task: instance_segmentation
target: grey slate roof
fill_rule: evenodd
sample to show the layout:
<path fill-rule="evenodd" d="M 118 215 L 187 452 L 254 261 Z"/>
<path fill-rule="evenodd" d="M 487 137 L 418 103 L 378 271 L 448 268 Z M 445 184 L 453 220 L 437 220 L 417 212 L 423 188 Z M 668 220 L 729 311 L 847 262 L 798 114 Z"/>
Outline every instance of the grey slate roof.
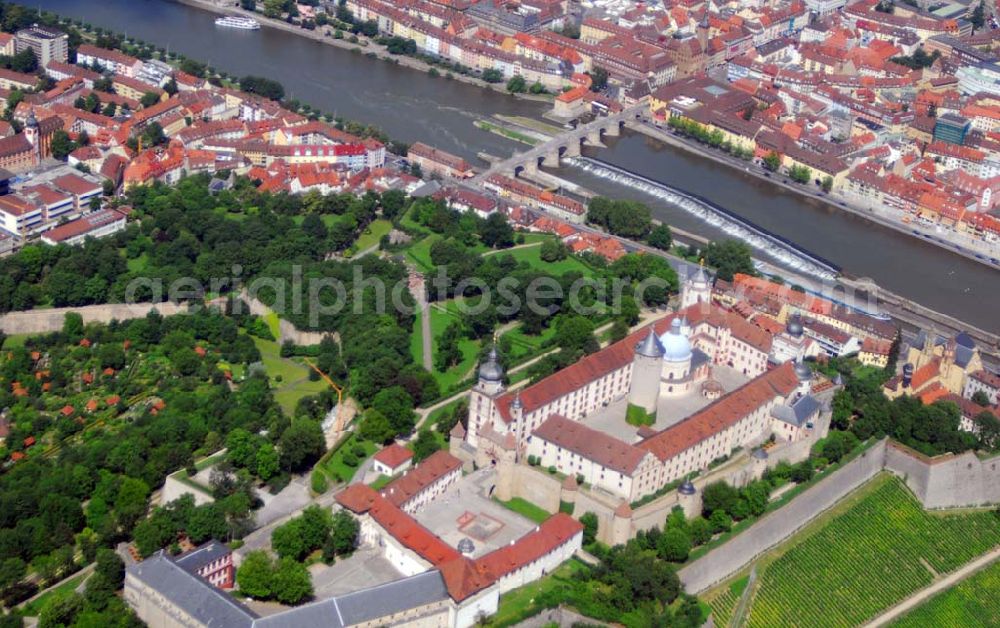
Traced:
<path fill-rule="evenodd" d="M 647 357 L 658 358 L 662 357 L 664 353 L 664 349 L 657 336 L 654 331 L 654 327 L 651 325 L 648 333 L 645 339 L 636 346 L 636 353 Z"/>
<path fill-rule="evenodd" d="M 437 193 L 441 188 L 440 182 L 434 181 L 429 181 L 416 188 L 410 195 L 416 198 L 421 198 L 431 196 Z"/>
<path fill-rule="evenodd" d="M 224 544 L 216 540 L 212 539 L 197 548 L 174 559 L 175 563 L 187 571 L 195 574 L 200 569 L 214 561 L 222 558 L 231 553 L 231 550 Z"/>
<path fill-rule="evenodd" d="M 694 348 L 692 351 L 691 370 L 692 372 L 702 365 L 711 362 L 711 358 L 698 348 Z"/>
<path fill-rule="evenodd" d="M 340 628 L 372 621 L 414 608 L 446 600 L 448 596 L 444 581 L 438 570 L 432 570 L 420 574 L 326 600 L 319 601 L 256 620 L 252 628 Z"/>
<path fill-rule="evenodd" d="M 257 615 L 241 603 L 209 584 L 206 580 L 183 569 L 161 550 L 142 562 L 127 568 L 127 572 L 147 586 L 155 590 L 175 606 L 182 609 L 195 620 L 212 628 L 251 628 Z"/>
<path fill-rule="evenodd" d="M 204 579 L 189 571 L 161 550 L 141 563 L 128 567 L 128 573 L 161 595 L 203 625 L 212 628 L 339 628 L 369 622 L 414 608 L 450 599 L 440 571 L 434 570 L 337 597 L 318 601 L 265 617 L 259 617 L 251 610 L 224 592 L 215 588 Z M 189 565 L 198 562 L 190 559 L 198 550 L 189 554 Z"/>
<path fill-rule="evenodd" d="M 968 365 L 974 354 L 976 346 L 975 342 L 967 332 L 960 332 L 954 337 L 955 343 L 955 362 L 959 367 L 964 368 Z M 926 330 L 920 330 L 911 346 L 919 349 L 923 347 L 928 334 Z M 946 338 L 935 333 L 934 340 L 934 347 L 948 343 Z"/>
<path fill-rule="evenodd" d="M 816 398 L 808 394 L 801 397 L 789 404 L 784 404 L 776 406 L 772 409 L 772 417 L 783 422 L 799 427 L 803 425 L 819 411 L 820 405 Z"/>

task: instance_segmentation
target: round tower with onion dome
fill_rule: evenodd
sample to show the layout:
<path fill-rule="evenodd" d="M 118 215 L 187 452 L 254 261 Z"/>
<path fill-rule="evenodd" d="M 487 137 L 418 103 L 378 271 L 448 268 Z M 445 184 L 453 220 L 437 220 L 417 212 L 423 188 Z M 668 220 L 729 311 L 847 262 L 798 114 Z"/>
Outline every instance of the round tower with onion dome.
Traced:
<path fill-rule="evenodd" d="M 691 373 L 693 351 L 687 335 L 683 333 L 681 317 L 675 317 L 671 323 L 670 329 L 658 338 L 663 350 L 661 359 L 660 396 L 673 397 L 685 394 L 689 389 L 692 380 Z"/>
<path fill-rule="evenodd" d="M 499 359 L 499 355 L 494 346 L 490 351 L 486 359 L 480 363 L 478 370 L 478 377 L 477 388 L 487 395 L 494 395 L 502 391 L 504 387 L 503 385 L 504 371 Z"/>
<path fill-rule="evenodd" d="M 701 514 L 702 506 L 700 496 L 696 488 L 690 479 L 685 479 L 683 483 L 677 489 L 679 504 L 684 512 L 685 516 L 689 519 L 693 518 Z"/>
<path fill-rule="evenodd" d="M 505 392 L 504 377 L 504 371 L 495 347 L 494 346 L 479 366 L 477 383 L 471 389 L 469 399 L 469 413 L 465 439 L 473 448 L 478 447 L 479 430 L 498 418 L 494 416 L 495 400 Z"/>

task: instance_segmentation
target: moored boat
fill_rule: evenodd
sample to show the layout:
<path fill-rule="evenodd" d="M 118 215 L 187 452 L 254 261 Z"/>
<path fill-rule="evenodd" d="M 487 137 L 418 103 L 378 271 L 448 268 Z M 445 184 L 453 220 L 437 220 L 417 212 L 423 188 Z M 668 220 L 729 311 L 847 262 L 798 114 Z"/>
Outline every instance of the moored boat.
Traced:
<path fill-rule="evenodd" d="M 252 18 L 240 16 L 226 16 L 215 19 L 215 24 L 218 26 L 247 30 L 260 30 L 260 23 L 256 20 Z"/>

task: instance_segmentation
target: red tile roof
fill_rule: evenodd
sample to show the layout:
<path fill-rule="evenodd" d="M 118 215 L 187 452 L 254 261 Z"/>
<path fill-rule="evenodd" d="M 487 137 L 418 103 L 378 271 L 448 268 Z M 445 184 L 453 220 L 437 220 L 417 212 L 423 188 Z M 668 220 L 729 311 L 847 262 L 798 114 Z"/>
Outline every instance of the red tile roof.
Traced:
<path fill-rule="evenodd" d="M 433 565 L 438 565 L 453 559 L 459 558 L 461 554 L 373 489 L 363 484 L 353 484 L 336 496 L 337 501 L 344 507 L 358 514 L 368 513 L 377 523 L 403 545 Z"/>
<path fill-rule="evenodd" d="M 650 451 L 661 461 L 666 461 L 711 436 L 720 433 L 757 409 L 765 405 L 777 396 L 787 397 L 798 385 L 793 362 L 787 362 L 726 395 L 684 420 L 639 443 L 637 447 Z"/>
<path fill-rule="evenodd" d="M 496 576 L 488 572 L 486 566 L 470 559 L 465 557 L 461 557 L 442 564 L 438 567 L 450 596 L 457 601 L 461 601 L 493 584 L 496 580 Z"/>
<path fill-rule="evenodd" d="M 91 182 L 83 178 L 73 174 L 68 174 L 53 179 L 52 183 L 61 189 L 78 196 L 88 194 L 99 193 L 103 190 L 101 184 Z"/>
<path fill-rule="evenodd" d="M 644 328 L 631 334 L 624 339 L 582 359 L 533 385 L 526 387 L 517 393 L 508 392 L 497 399 L 496 405 L 502 419 L 507 423 L 511 420 L 509 408 L 516 394 L 519 394 L 525 415 L 626 365 L 633 360 L 635 346 L 648 334 L 648 329 Z M 770 353 L 772 338 L 771 334 L 748 322 L 737 314 L 712 305 L 697 304 L 688 308 L 682 312 L 665 317 L 654 323 L 655 334 L 661 335 L 668 330 L 674 317 L 684 315 L 692 326 L 704 323 L 716 327 L 729 328 L 733 337 L 765 353 Z"/>
<path fill-rule="evenodd" d="M 631 475 L 648 452 L 604 433 L 555 413 L 531 433 L 535 436 L 625 475 Z"/>
<path fill-rule="evenodd" d="M 916 370 L 911 379 L 911 390 L 918 391 L 924 387 L 930 380 L 939 375 L 940 369 L 940 359 L 936 357 L 929 362 Z"/>
<path fill-rule="evenodd" d="M 533 531 L 520 538 L 512 544 L 502 547 L 477 559 L 475 564 L 485 566 L 485 571 L 502 577 L 540 559 L 556 548 L 564 544 L 584 529 L 581 523 L 564 513 L 556 513 L 543 522 Z"/>
<path fill-rule="evenodd" d="M 401 506 L 442 477 L 462 467 L 461 461 L 446 451 L 441 450 L 434 453 L 403 476 L 386 485 L 381 491 L 381 495 L 394 505 Z"/>
<path fill-rule="evenodd" d="M 919 398 L 924 405 L 929 405 L 945 397 L 949 394 L 948 390 L 942 386 L 940 382 L 935 381 L 933 383 L 920 393 Z"/>
<path fill-rule="evenodd" d="M 375 454 L 374 459 L 392 469 L 396 468 L 413 458 L 413 452 L 397 443 L 393 443 Z"/>
<path fill-rule="evenodd" d="M 500 578 L 538 560 L 582 532 L 583 525 L 564 513 L 553 515 L 534 530 L 512 543 L 474 560 L 468 559 L 368 486 L 354 483 L 336 496 L 337 501 L 344 507 L 357 514 L 367 513 L 384 529 L 403 545 L 440 570 L 451 598 L 460 602 L 477 592 L 490 586 Z"/>

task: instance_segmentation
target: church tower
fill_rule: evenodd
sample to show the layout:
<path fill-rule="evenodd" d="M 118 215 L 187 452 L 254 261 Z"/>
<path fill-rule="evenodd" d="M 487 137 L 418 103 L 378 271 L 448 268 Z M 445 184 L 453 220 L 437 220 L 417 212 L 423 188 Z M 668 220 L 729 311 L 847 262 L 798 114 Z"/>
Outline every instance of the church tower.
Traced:
<path fill-rule="evenodd" d="M 34 157 L 34 162 L 37 164 L 41 162 L 41 142 L 39 124 L 32 109 L 26 119 L 23 132 L 26 140 L 30 143 L 33 149 Z"/>
<path fill-rule="evenodd" d="M 478 371 L 478 380 L 471 390 L 469 398 L 469 412 L 468 429 L 465 437 L 467 442 L 474 447 L 478 446 L 478 434 L 480 429 L 494 421 L 496 414 L 495 400 L 504 392 L 504 372 L 495 347 L 493 347 L 484 361 L 480 365 Z"/>
<path fill-rule="evenodd" d="M 697 40 L 700 46 L 702 51 L 707 49 L 711 27 L 710 26 L 708 10 L 706 10 L 702 20 L 697 24 L 696 31 Z"/>
<path fill-rule="evenodd" d="M 707 274 L 703 266 L 699 266 L 696 272 L 690 275 L 685 279 L 681 289 L 680 304 L 680 309 L 683 310 L 697 303 L 709 303 L 711 299 L 711 284 Z"/>

